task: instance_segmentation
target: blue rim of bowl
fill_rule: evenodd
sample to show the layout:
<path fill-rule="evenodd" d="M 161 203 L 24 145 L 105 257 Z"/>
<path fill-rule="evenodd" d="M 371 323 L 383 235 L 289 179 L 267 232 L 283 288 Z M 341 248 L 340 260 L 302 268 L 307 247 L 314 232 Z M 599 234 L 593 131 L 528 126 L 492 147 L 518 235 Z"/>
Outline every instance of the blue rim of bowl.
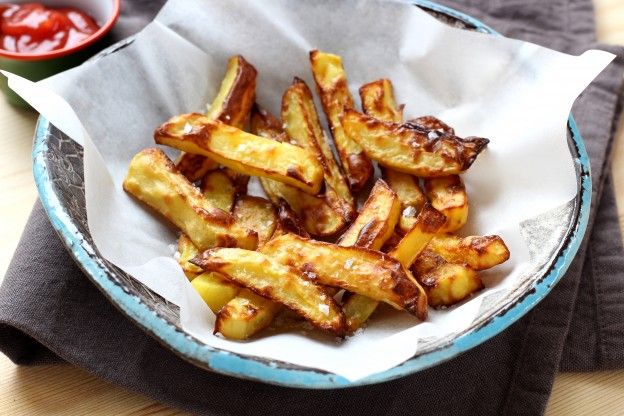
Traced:
<path fill-rule="evenodd" d="M 323 389 L 354 387 L 379 383 L 403 377 L 444 362 L 482 343 L 501 332 L 524 315 L 549 293 L 552 288 L 561 278 L 571 263 L 580 245 L 588 223 L 592 190 L 589 160 L 581 135 L 571 114 L 567 124 L 578 157 L 576 161 L 580 170 L 576 223 L 567 236 L 563 246 L 546 273 L 531 290 L 513 304 L 475 329 L 462 335 L 436 350 L 416 356 L 395 367 L 355 381 L 350 381 L 343 377 L 316 369 L 293 366 L 283 366 L 271 361 L 215 349 L 204 344 L 166 322 L 136 296 L 127 292 L 109 276 L 102 266 L 83 246 L 83 238 L 70 217 L 64 210 L 53 188 L 46 166 L 45 155 L 47 151 L 46 134 L 50 128 L 50 122 L 43 117 L 39 118 L 36 129 L 33 152 L 33 171 L 40 198 L 53 226 L 76 261 L 101 291 L 125 314 L 156 339 L 186 360 L 215 372 L 240 378 L 289 387 Z M 415 5 L 462 20 L 481 32 L 496 35 L 500 34 L 474 18 L 450 8 L 425 0 L 412 0 Z"/>

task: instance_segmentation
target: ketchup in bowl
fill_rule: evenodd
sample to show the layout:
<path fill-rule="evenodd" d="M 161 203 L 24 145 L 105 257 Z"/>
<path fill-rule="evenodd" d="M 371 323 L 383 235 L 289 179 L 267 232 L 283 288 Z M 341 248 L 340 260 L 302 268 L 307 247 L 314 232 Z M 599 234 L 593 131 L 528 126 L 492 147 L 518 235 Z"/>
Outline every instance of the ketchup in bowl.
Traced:
<path fill-rule="evenodd" d="M 50 8 L 38 3 L 25 3 L 23 4 L 0 4 L 0 48 L 10 52 L 23 53 L 42 53 L 74 46 L 90 36 L 100 28 L 89 15 L 75 8 Z"/>

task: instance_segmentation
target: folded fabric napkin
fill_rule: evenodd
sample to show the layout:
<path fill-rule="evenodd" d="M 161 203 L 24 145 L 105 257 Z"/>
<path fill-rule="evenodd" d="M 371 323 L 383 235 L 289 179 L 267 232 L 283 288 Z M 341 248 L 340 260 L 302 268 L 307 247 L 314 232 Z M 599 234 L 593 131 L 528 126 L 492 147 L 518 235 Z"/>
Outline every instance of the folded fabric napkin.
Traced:
<path fill-rule="evenodd" d="M 605 70 L 577 100 L 573 112 L 586 143 L 591 160 L 594 188 L 589 228 L 581 248 L 567 273 L 547 297 L 523 318 L 499 335 L 468 352 L 436 367 L 402 379 L 378 385 L 343 390 L 323 391 L 284 388 L 231 378 L 202 370 L 182 360 L 140 330 L 112 306 L 81 272 L 68 254 L 52 228 L 40 203 L 36 204 L 0 290 L 0 350 L 19 365 L 68 361 L 101 377 L 175 407 L 210 415 L 271 414 L 373 414 L 394 415 L 419 413 L 434 414 L 539 414 L 544 412 L 556 371 L 585 371 L 624 367 L 624 323 L 620 318 L 624 313 L 624 257 L 613 190 L 609 175 L 609 154 L 620 107 L 622 77 L 624 73 L 624 50 L 594 45 L 593 11 L 590 0 L 552 0 L 546 3 L 535 1 L 447 0 L 443 2 L 476 17 L 504 34 L 572 53 L 594 47 L 604 48 L 618 55 L 618 59 Z M 124 1 L 121 20 L 110 38 L 111 42 L 137 31 L 151 19 L 162 2 L 148 1 Z"/>

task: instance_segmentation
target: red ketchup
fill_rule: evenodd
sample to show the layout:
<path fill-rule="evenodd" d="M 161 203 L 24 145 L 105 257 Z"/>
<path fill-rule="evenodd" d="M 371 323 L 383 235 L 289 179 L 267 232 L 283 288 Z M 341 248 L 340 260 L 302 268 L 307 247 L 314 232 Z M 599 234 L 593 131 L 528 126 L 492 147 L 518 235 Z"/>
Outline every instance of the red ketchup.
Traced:
<path fill-rule="evenodd" d="M 11 52 L 24 53 L 42 53 L 72 47 L 89 37 L 99 29 L 93 18 L 78 9 L 72 8 L 49 8 L 37 3 L 26 3 L 22 4 L 0 4 L 0 48 Z"/>

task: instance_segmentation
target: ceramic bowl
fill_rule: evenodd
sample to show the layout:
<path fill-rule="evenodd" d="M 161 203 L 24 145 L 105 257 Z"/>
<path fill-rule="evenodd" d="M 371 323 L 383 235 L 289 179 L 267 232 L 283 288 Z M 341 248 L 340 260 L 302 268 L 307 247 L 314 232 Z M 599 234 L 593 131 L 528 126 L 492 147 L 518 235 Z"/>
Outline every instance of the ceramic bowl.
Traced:
<path fill-rule="evenodd" d="M 119 17 L 121 0 L 44 0 L 43 5 L 51 7 L 74 7 L 90 15 L 100 27 L 98 31 L 74 46 L 43 53 L 16 53 L 0 49 L 0 69 L 9 71 L 33 81 L 38 81 L 80 64 L 98 51 L 98 41 L 110 31 Z M 0 77 L 0 88 L 10 102 L 19 106 L 28 107 L 28 104 L 24 101 L 7 86 L 7 81 L 5 77 Z M 16 4 L 32 2 L 27 0 L 14 0 L 10 2 Z"/>
<path fill-rule="evenodd" d="M 34 173 L 41 199 L 53 225 L 77 263 L 106 297 L 140 328 L 184 359 L 204 369 L 242 378 L 292 387 L 330 389 L 378 383 L 405 376 L 436 365 L 467 351 L 499 333 L 523 316 L 544 297 L 564 274 L 576 254 L 587 226 L 591 195 L 591 184 L 588 155 L 574 120 L 570 117 L 568 124 L 570 157 L 574 164 L 577 183 L 577 196 L 565 205 L 521 224 L 522 231 L 527 238 L 529 251 L 533 259 L 533 266 L 521 283 L 514 287 L 501 289 L 485 297 L 478 316 L 467 329 L 444 338 L 421 340 L 417 354 L 396 367 L 377 373 L 356 381 L 350 381 L 335 374 L 282 362 L 237 354 L 211 347 L 194 338 L 182 329 L 178 309 L 102 257 L 93 243 L 87 224 L 84 189 L 82 148 L 43 118 L 38 121 L 33 154 Z M 496 35 L 495 31 L 472 18 L 449 8 L 425 1 L 419 0 L 414 3 L 446 23 L 468 30 L 475 30 Z M 113 53 L 133 41 L 129 39 L 102 53 Z"/>

